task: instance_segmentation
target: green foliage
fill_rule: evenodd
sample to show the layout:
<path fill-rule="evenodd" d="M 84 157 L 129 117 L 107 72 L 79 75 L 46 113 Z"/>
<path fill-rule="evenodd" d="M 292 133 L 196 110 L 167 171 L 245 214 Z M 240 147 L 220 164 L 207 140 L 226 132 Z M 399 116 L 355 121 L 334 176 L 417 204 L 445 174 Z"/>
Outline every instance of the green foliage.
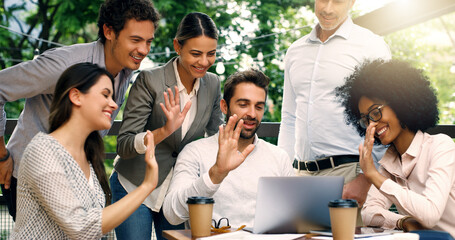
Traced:
<path fill-rule="evenodd" d="M 453 41 L 455 37 L 455 32 L 451 31 L 455 28 L 455 12 L 406 29 L 393 33 L 384 38 L 388 43 L 392 52 L 393 58 L 400 59 L 410 62 L 416 67 L 423 70 L 430 80 L 433 86 L 437 91 L 439 102 L 440 120 L 439 124 L 455 124 L 455 73 L 450 73 L 450 68 L 455 62 L 455 46 Z"/>
<path fill-rule="evenodd" d="M 7 102 L 5 105 L 5 109 L 7 116 L 7 118 L 18 118 L 21 112 L 24 107 L 25 101 L 26 100 L 22 99 L 17 101 L 11 102 Z"/>
<path fill-rule="evenodd" d="M 0 24 L 8 27 L 13 22 L 19 26 L 21 32 L 28 34 L 38 31 L 39 38 L 62 44 L 72 44 L 80 42 L 89 42 L 97 39 L 97 30 L 92 26 L 96 21 L 100 4 L 104 1 L 100 0 L 64 0 L 33 1 L 19 0 L 10 6 L 6 7 L 3 0 L 0 4 L 0 10 L 2 17 L 0 20 Z M 56 45 L 44 42 L 31 38 L 13 33 L 5 29 L 0 29 L 0 65 L 1 69 L 14 65 L 22 61 L 33 59 L 33 51 L 37 48 L 42 52 L 50 48 L 56 47 Z"/>
<path fill-rule="evenodd" d="M 105 136 L 103 139 L 104 142 L 105 152 L 110 153 L 115 153 L 116 151 L 117 136 Z M 106 172 L 109 177 L 112 172 L 113 168 L 113 163 L 114 159 L 106 159 L 104 163 L 105 164 Z"/>
<path fill-rule="evenodd" d="M 300 9 L 311 9 L 314 4 L 314 0 L 299 1 L 295 0 L 284 0 L 280 1 L 270 0 L 255 1 L 251 0 L 238 1 L 209 1 L 191 0 L 178 3 L 166 0 L 156 0 L 155 5 L 162 15 L 162 20 L 153 43 L 152 52 L 163 53 L 168 48 L 173 50 L 172 42 L 179 22 L 189 12 L 197 11 L 206 13 L 214 20 L 220 32 L 218 57 L 225 63 L 225 73 L 221 75 L 223 80 L 238 70 L 253 67 L 258 68 L 263 71 L 272 79 L 269 92 L 269 107 L 264 119 L 266 121 L 280 121 L 280 115 L 283 78 L 283 70 L 276 64 L 283 61 L 285 51 L 293 41 L 309 32 L 310 28 L 299 31 L 291 31 L 284 34 L 274 34 L 282 29 L 286 30 L 307 25 L 307 21 L 303 15 L 297 14 Z M 152 54 L 151 59 L 156 62 L 163 63 L 167 62 L 170 56 Z M 256 57 L 260 51 L 265 56 L 271 56 L 256 64 L 251 62 L 251 57 Z M 245 28 L 244 23 L 252 23 L 256 23 L 255 32 Z M 267 34 L 272 36 L 249 41 L 247 39 Z M 215 66 L 209 70 L 215 73 Z M 243 40 L 239 42 L 234 36 Z M 288 25 L 283 27 L 283 21 Z M 246 65 L 242 63 L 250 62 Z"/>
<path fill-rule="evenodd" d="M 173 40 L 178 24 L 187 13 L 196 11 L 208 14 L 216 23 L 220 33 L 218 57 L 225 65 L 225 72 L 220 77 L 224 79 L 236 71 L 253 67 L 258 68 L 270 77 L 271 81 L 269 89 L 268 107 L 263 121 L 281 121 L 281 110 L 284 74 L 283 63 L 286 50 L 294 41 L 310 32 L 314 21 L 313 7 L 315 0 L 187 0 L 183 1 L 167 0 L 155 0 L 154 5 L 159 11 L 162 17 L 153 42 L 150 57 L 156 63 L 165 63 L 176 54 L 165 55 L 166 48 L 173 51 Z M 9 26 L 14 22 L 19 24 L 23 33 L 40 32 L 38 37 L 65 44 L 72 44 L 97 40 L 96 20 L 100 3 L 104 0 L 59 0 L 35 1 L 17 0 L 15 4 L 5 7 L 4 1 L 0 1 L 0 25 Z M 445 28 L 439 18 L 389 35 L 385 37 L 392 51 L 393 57 L 406 60 L 426 72 L 438 92 L 441 119 L 440 124 L 455 124 L 455 74 L 448 71 L 455 62 L 454 45 L 446 44 L 436 44 L 428 38 L 435 29 L 445 37 L 455 28 L 455 13 L 441 17 L 446 24 Z M 0 29 L 0 69 L 16 64 L 21 60 L 32 59 L 34 48 L 40 48 L 41 52 L 53 46 Z M 23 100 L 6 104 L 7 118 L 16 118 L 23 107 Z M 116 152 L 116 136 L 104 137 L 106 152 Z M 106 161 L 108 173 L 112 170 L 112 159 Z M 257 57 L 259 52 L 265 57 L 261 61 Z M 123 114 L 122 109 L 116 119 L 121 119 Z M 209 70 L 215 73 L 215 66 Z M 277 139 L 266 139 L 273 142 Z M 265 35 L 268 37 L 254 38 Z"/>

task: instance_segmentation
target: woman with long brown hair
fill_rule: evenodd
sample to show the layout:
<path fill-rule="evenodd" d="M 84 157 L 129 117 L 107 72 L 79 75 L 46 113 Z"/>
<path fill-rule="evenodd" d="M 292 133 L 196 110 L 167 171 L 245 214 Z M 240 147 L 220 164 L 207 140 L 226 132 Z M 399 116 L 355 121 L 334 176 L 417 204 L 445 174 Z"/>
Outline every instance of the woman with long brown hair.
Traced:
<path fill-rule="evenodd" d="M 130 214 L 134 212 L 156 186 L 158 179 L 158 167 L 155 159 L 153 137 L 151 131 L 146 134 L 148 141 L 145 162 L 145 173 L 142 184 L 134 191 L 120 201 L 105 208 L 110 202 L 111 195 L 104 167 L 104 149 L 103 142 L 98 131 L 111 128 L 111 113 L 118 108 L 117 104 L 113 101 L 114 85 L 113 77 L 104 69 L 90 63 L 80 63 L 70 67 L 62 74 L 56 86 L 51 106 L 49 121 L 50 129 L 48 134 L 40 132 L 32 140 L 25 150 L 21 165 L 19 169 L 18 190 L 18 212 L 15 226 L 11 239 L 98 239 L 125 220 Z"/>

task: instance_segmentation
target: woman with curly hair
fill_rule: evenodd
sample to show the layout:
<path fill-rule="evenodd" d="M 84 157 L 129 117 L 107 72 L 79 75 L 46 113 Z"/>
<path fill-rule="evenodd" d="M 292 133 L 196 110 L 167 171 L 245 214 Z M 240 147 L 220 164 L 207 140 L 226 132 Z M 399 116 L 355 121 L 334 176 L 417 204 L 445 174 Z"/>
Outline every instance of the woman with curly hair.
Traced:
<path fill-rule="evenodd" d="M 408 231 L 425 228 L 446 231 L 455 237 L 455 224 L 453 220 L 455 216 L 455 142 L 448 136 L 443 134 L 431 135 L 424 131 L 435 126 L 438 120 L 437 97 L 426 76 L 419 70 L 402 61 L 396 60 L 387 61 L 376 60 L 366 62 L 356 68 L 355 72 L 347 78 L 346 83 L 335 90 L 345 109 L 346 121 L 356 127 L 360 135 L 365 137 L 364 143 L 359 145 L 360 165 L 368 181 L 374 185 L 370 188 L 366 202 L 362 210 L 362 217 L 365 224 L 390 229 L 396 228 Z M 374 165 L 371 153 L 374 143 L 390 146 L 379 163 L 380 167 L 378 171 Z M 388 210 L 394 203 L 399 213 L 394 213 Z"/>

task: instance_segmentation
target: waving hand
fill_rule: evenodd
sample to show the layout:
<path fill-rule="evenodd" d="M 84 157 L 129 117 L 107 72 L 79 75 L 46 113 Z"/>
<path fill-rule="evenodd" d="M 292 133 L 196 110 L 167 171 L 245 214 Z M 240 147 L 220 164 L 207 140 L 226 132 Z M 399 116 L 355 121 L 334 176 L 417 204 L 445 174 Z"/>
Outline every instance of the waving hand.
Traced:
<path fill-rule="evenodd" d="M 235 114 L 229 118 L 228 122 L 225 127 L 221 126 L 219 128 L 219 148 L 215 165 L 211 168 L 209 172 L 212 182 L 216 184 L 221 183 L 223 179 L 227 176 L 229 172 L 235 169 L 243 163 L 247 156 L 251 153 L 254 148 L 253 144 L 248 145 L 242 152 L 238 151 L 238 142 L 241 130 L 243 126 L 243 120 L 238 121 L 237 127 L 235 127 L 238 118 Z"/>
<path fill-rule="evenodd" d="M 175 96 L 169 87 L 167 90 L 168 93 L 164 92 L 165 104 L 159 103 L 167 119 L 166 125 L 164 126 L 166 131 L 172 133 L 176 130 L 182 125 L 186 115 L 191 107 L 191 101 L 188 101 L 182 111 L 180 109 L 180 101 L 178 88 L 179 87 L 175 86 Z"/>

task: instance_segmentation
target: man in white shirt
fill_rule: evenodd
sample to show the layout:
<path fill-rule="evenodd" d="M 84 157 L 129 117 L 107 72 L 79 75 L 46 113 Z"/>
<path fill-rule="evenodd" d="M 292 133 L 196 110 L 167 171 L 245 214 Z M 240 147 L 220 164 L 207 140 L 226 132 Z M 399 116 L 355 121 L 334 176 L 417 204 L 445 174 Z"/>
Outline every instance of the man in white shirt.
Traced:
<path fill-rule="evenodd" d="M 294 161 L 294 167 L 299 171 L 299 175 L 341 175 L 345 177 L 344 198 L 355 198 L 361 206 L 365 200 L 367 192 L 370 186 L 360 171 L 358 164 L 358 145 L 363 141 L 352 126 L 348 126 L 345 122 L 343 113 L 344 109 L 337 100 L 334 91 L 335 87 L 342 85 L 345 78 L 353 72 L 355 67 L 367 59 L 374 59 L 379 58 L 390 59 L 391 55 L 388 47 L 384 40 L 370 31 L 354 24 L 348 14 L 356 0 L 315 0 L 315 13 L 319 22 L 309 34 L 294 42 L 288 50 L 285 59 L 285 71 L 282 119 L 278 141 L 278 146 L 282 147 Z M 374 155 L 377 160 L 381 159 L 384 149 L 377 149 Z"/>
<path fill-rule="evenodd" d="M 258 181 L 261 176 L 290 176 L 294 175 L 291 163 L 285 151 L 258 138 L 256 133 L 264 113 L 269 78 L 257 70 L 249 70 L 243 72 L 239 72 L 229 77 L 225 82 L 223 98 L 220 103 L 221 110 L 229 119 L 227 125 L 219 127 L 219 133 L 210 137 L 198 140 L 187 145 L 178 156 L 169 190 L 163 205 L 165 218 L 172 224 L 179 224 L 189 219 L 188 208 L 186 202 L 188 197 L 195 196 L 213 197 L 215 201 L 213 213 L 213 219 L 218 220 L 224 217 L 228 218 L 230 225 L 235 226 L 245 225 L 253 226 Z"/>

